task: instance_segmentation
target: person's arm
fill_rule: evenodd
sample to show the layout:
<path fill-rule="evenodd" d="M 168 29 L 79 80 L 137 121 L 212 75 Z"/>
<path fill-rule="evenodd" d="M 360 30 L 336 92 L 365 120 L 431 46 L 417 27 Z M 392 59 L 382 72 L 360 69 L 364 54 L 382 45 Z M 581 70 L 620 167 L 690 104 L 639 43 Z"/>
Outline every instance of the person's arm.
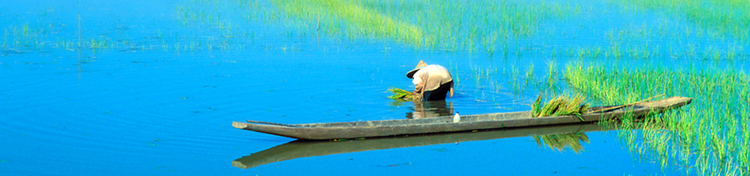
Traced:
<path fill-rule="evenodd" d="M 422 83 L 420 83 L 415 86 L 415 90 L 414 90 L 413 94 L 421 96 L 423 92 L 425 85 L 423 81 Z"/>
<path fill-rule="evenodd" d="M 413 82 L 415 85 L 415 89 L 412 93 L 417 99 L 421 99 L 422 98 L 422 94 L 426 83 L 421 78 L 421 74 L 415 74 L 413 78 Z"/>
<path fill-rule="evenodd" d="M 451 99 L 454 93 L 454 90 L 452 86 L 451 87 L 449 91 L 450 93 L 450 94 Z"/>

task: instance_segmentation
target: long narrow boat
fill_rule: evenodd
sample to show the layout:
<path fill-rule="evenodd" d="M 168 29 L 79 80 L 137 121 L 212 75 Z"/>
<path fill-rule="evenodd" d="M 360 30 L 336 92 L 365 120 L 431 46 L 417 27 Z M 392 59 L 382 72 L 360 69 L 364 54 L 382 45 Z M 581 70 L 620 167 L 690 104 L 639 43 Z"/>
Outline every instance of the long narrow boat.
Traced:
<path fill-rule="evenodd" d="M 469 115 L 461 116 L 460 122 L 453 122 L 452 116 L 417 119 L 385 120 L 329 123 L 287 124 L 255 121 L 241 122 L 233 122 L 232 127 L 304 140 L 320 140 L 366 138 L 407 135 L 439 133 L 508 128 L 543 126 L 567 124 L 586 123 L 614 119 L 629 115 L 640 117 L 655 113 L 661 113 L 668 110 L 681 107 L 691 102 L 692 98 L 680 97 L 671 97 L 662 100 L 645 102 L 597 112 L 597 110 L 606 109 L 614 106 L 591 107 L 588 113 L 577 117 L 571 116 L 531 117 L 531 111 Z"/>
<path fill-rule="evenodd" d="M 506 138 L 532 136 L 563 134 L 576 134 L 588 132 L 611 130 L 611 128 L 603 127 L 595 123 L 584 123 L 582 124 L 575 124 L 521 128 L 514 128 L 482 131 L 476 132 L 466 132 L 439 134 L 432 134 L 404 137 L 386 137 L 363 140 L 351 140 L 342 142 L 328 141 L 307 141 L 297 140 L 277 146 L 242 157 L 231 162 L 233 166 L 244 169 L 252 168 L 261 165 L 300 158 L 369 151 L 397 148 L 401 148 L 465 142 L 497 139 Z"/>

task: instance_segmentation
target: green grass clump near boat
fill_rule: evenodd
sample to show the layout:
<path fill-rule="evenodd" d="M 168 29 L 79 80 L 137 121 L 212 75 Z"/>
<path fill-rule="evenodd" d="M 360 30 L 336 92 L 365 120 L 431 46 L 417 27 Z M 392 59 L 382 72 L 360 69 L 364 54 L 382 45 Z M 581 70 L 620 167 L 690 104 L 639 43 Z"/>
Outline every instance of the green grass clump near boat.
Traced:
<path fill-rule="evenodd" d="M 630 149 L 639 155 L 651 158 L 663 166 L 685 166 L 687 174 L 704 175 L 750 175 L 750 114 L 750 97 L 750 77 L 744 71 L 719 67 L 691 67 L 679 69 L 666 68 L 657 66 L 633 67 L 629 65 L 623 69 L 611 64 L 594 64 L 587 66 L 575 62 L 566 66 L 565 77 L 572 87 L 606 104 L 622 104 L 646 97 L 656 92 L 672 95 L 682 95 L 694 98 L 690 108 L 679 109 L 648 117 L 636 124 L 633 118 L 619 121 L 618 128 L 639 130 L 619 130 L 619 136 Z"/>
<path fill-rule="evenodd" d="M 412 101 L 417 100 L 417 97 L 412 94 L 412 92 L 408 91 L 398 88 L 393 87 L 387 90 L 391 91 L 394 94 L 388 97 L 389 98 L 394 100 L 403 101 Z"/>
<path fill-rule="evenodd" d="M 545 104 L 541 106 L 541 96 L 538 97 L 536 101 L 532 105 L 532 117 L 558 116 L 567 115 L 579 116 L 588 111 L 589 105 L 588 103 L 584 103 L 585 97 L 579 94 L 580 95 L 576 95 L 572 98 L 565 96 L 559 96 L 556 98 L 549 101 Z"/>

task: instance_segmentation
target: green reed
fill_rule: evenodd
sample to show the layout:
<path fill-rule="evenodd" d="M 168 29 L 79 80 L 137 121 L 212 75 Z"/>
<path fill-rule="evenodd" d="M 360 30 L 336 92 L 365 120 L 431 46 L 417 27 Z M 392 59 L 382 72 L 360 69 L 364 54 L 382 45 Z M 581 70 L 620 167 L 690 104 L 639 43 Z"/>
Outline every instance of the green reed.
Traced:
<path fill-rule="evenodd" d="M 323 30 L 324 32 L 343 33 L 351 38 L 355 38 L 359 36 L 386 36 L 409 44 L 422 45 L 424 33 L 423 30 L 406 22 L 379 13 L 375 10 L 358 5 L 351 2 L 335 0 L 293 1 L 272 1 L 281 11 L 285 12 L 287 16 L 293 16 L 299 18 L 303 24 L 315 25 L 315 31 Z M 341 24 L 347 26 L 342 32 Z"/>
<path fill-rule="evenodd" d="M 49 49 L 55 49 L 74 50 L 74 39 L 70 38 L 60 38 L 63 37 L 54 35 L 57 31 L 51 27 L 53 25 L 29 24 L 25 24 L 20 26 L 9 25 L 4 31 L 3 42 L 0 47 L 5 48 L 28 49 L 34 50 Z M 108 49 L 127 45 L 127 40 L 123 40 L 120 42 L 114 42 L 110 39 L 101 37 L 96 38 L 90 38 L 82 43 L 82 48 L 93 49 L 91 50 Z"/>
<path fill-rule="evenodd" d="M 528 86 L 529 86 L 529 83 L 533 82 L 534 78 L 534 67 L 533 63 L 529 65 L 525 74 L 525 85 Z"/>
<path fill-rule="evenodd" d="M 544 79 L 538 81 L 534 73 L 534 68 L 533 64 L 528 64 L 524 63 L 519 65 L 527 65 L 525 68 L 518 67 L 519 63 L 506 63 L 506 65 L 499 66 L 499 65 L 486 67 L 472 66 L 470 68 L 471 73 L 468 78 L 463 80 L 471 80 L 476 88 L 473 90 L 474 94 L 478 96 L 477 101 L 493 101 L 500 94 L 512 95 L 517 98 L 522 98 L 525 93 L 529 91 L 548 91 L 544 83 Z M 454 81 L 462 74 L 454 74 Z M 544 96 L 553 96 L 549 92 L 545 92 Z"/>
<path fill-rule="evenodd" d="M 716 33 L 709 33 L 699 32 L 698 35 L 710 35 L 714 37 L 723 38 L 732 37 L 741 41 L 747 42 L 750 38 L 750 16 L 747 15 L 747 11 L 750 11 L 750 5 L 746 1 L 738 0 L 718 0 L 714 1 L 698 0 L 667 0 L 661 1 L 639 0 L 627 0 L 625 1 L 612 1 L 615 3 L 622 5 L 624 9 L 663 11 L 667 14 L 682 18 L 693 24 L 697 25 L 700 30 L 709 30 L 718 32 Z"/>
<path fill-rule="evenodd" d="M 223 1 L 192 0 L 178 5 L 172 10 L 177 23 L 184 27 L 196 29 L 194 33 L 190 32 L 181 33 L 171 32 L 155 34 L 156 41 L 139 42 L 138 46 L 120 41 L 133 41 L 138 39 L 113 37 L 103 43 L 98 39 L 94 43 L 85 29 L 83 36 L 88 45 L 82 48 L 98 50 L 112 48 L 137 48 L 192 51 L 219 49 L 225 50 L 244 48 L 246 42 L 254 43 L 261 38 L 278 35 L 287 37 L 285 41 L 300 39 L 307 40 L 323 35 L 334 41 L 368 42 L 373 41 L 392 40 L 414 47 L 445 51 L 476 52 L 485 52 L 491 56 L 500 51 L 507 58 L 515 46 L 507 42 L 534 36 L 540 31 L 539 25 L 544 22 L 568 19 L 581 13 L 580 7 L 571 3 L 549 2 L 536 0 L 525 2 L 511 0 L 495 1 L 488 0 L 460 2 L 396 1 L 374 0 L 364 1 L 342 0 L 288 1 L 237 0 Z M 65 47 L 64 43 L 76 40 L 54 35 L 58 29 L 52 29 L 49 20 L 42 19 L 41 22 L 6 29 L 6 33 L 11 33 L 8 29 L 14 29 L 17 34 L 7 34 L 3 41 L 3 47 L 50 48 Z M 277 30 L 280 26 L 287 29 L 275 34 L 259 33 L 253 30 L 273 29 Z M 196 41 L 188 41 L 179 48 L 168 40 L 185 39 Z M 520 49 L 514 52 L 519 57 L 524 54 Z M 54 11 L 40 11 L 40 13 L 51 13 Z M 152 42 L 162 43 L 155 47 Z M 101 31 L 88 30 L 95 34 Z M 88 27 L 84 21 L 83 28 Z"/>
<path fill-rule="evenodd" d="M 606 32 L 605 37 L 609 41 L 608 47 L 604 50 L 605 58 L 610 58 L 619 59 L 623 58 L 644 59 L 661 58 L 684 59 L 695 59 L 719 61 L 729 60 L 730 61 L 748 59 L 748 55 L 743 54 L 743 47 L 747 45 L 747 41 L 732 39 L 716 36 L 707 36 L 702 33 L 711 33 L 712 31 L 704 29 L 698 30 L 692 28 L 690 24 L 677 24 L 664 22 L 655 24 L 645 25 L 630 25 L 620 28 L 615 28 Z M 592 46 L 583 46 L 568 51 L 569 53 L 574 52 L 584 53 Z M 665 47 L 662 41 L 669 41 L 669 45 Z M 595 58 L 590 55 L 585 58 Z"/>
<path fill-rule="evenodd" d="M 646 118 L 644 124 L 635 125 L 641 131 L 622 130 L 620 137 L 631 146 L 636 146 L 630 149 L 641 155 L 649 155 L 658 160 L 664 166 L 675 164 L 692 166 L 687 172 L 694 171 L 700 174 L 722 174 L 747 175 L 748 163 L 748 134 L 750 122 L 747 118 L 748 107 L 750 103 L 747 99 L 750 80 L 744 72 L 730 69 L 726 70 L 715 68 L 689 68 L 677 70 L 670 70 L 660 67 L 650 67 L 622 68 L 597 65 L 584 67 L 579 63 L 567 64 L 564 75 L 571 86 L 607 104 L 625 104 L 657 94 L 663 93 L 669 96 L 684 96 L 694 98 L 692 103 L 684 108 Z M 625 125 L 633 125 L 632 120 L 623 120 Z M 642 141 L 635 140 L 638 136 L 642 136 Z"/>
<path fill-rule="evenodd" d="M 419 48 L 423 48 L 450 51 L 465 51 L 470 52 L 483 51 L 492 56 L 497 48 L 504 48 L 503 53 L 507 56 L 507 41 L 531 36 L 536 34 L 539 30 L 539 24 L 544 21 L 565 19 L 580 13 L 580 6 L 542 1 L 518 2 L 509 0 L 497 1 L 482 0 L 478 1 L 454 2 L 412 1 L 396 1 L 376 0 L 360 1 L 348 0 L 280 1 L 272 0 L 269 6 L 257 5 L 247 6 L 254 15 L 266 16 L 259 18 L 271 21 L 282 21 L 285 26 L 296 29 L 301 35 L 312 34 L 316 35 L 321 34 L 355 40 L 392 40 L 400 42 Z M 245 1 L 238 1 L 245 5 Z M 258 15 L 257 11 L 264 11 Z"/>
<path fill-rule="evenodd" d="M 548 87 L 550 92 L 559 92 L 560 87 L 558 86 L 559 73 L 557 69 L 557 64 L 555 60 L 552 60 L 547 63 L 548 65 L 546 86 Z"/>

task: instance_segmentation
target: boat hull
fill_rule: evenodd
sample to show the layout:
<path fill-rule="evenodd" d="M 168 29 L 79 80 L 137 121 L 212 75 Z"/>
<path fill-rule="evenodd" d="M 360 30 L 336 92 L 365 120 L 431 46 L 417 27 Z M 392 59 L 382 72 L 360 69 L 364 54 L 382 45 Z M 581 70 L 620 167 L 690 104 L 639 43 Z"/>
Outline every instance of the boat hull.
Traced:
<path fill-rule="evenodd" d="M 618 118 L 629 115 L 636 117 L 642 117 L 652 113 L 661 113 L 667 110 L 677 108 L 689 104 L 692 99 L 683 97 L 671 97 L 664 100 L 645 102 L 621 108 L 594 113 L 590 113 L 580 116 L 560 116 L 532 118 L 530 111 L 473 115 L 462 116 L 460 122 L 453 122 L 453 117 L 449 116 L 430 118 L 352 122 L 330 123 L 295 124 L 287 125 L 261 122 L 257 123 L 233 122 L 233 127 L 248 130 L 305 140 L 322 140 L 364 138 L 421 134 L 454 132 L 508 128 L 531 127 L 582 123 L 588 123 Z M 594 107 L 591 111 L 608 107 Z"/>
<path fill-rule="evenodd" d="M 261 165 L 300 158 L 369 151 L 398 148 L 455 143 L 517 137 L 565 134 L 576 134 L 588 132 L 599 131 L 612 130 L 612 128 L 603 127 L 593 123 L 587 123 L 583 124 L 563 125 L 535 127 L 479 131 L 477 132 L 445 133 L 436 134 L 416 135 L 406 137 L 389 137 L 373 138 L 365 140 L 350 140 L 345 142 L 323 141 L 315 141 L 297 140 L 245 156 L 232 161 L 233 166 L 244 169 L 252 168 Z"/>

